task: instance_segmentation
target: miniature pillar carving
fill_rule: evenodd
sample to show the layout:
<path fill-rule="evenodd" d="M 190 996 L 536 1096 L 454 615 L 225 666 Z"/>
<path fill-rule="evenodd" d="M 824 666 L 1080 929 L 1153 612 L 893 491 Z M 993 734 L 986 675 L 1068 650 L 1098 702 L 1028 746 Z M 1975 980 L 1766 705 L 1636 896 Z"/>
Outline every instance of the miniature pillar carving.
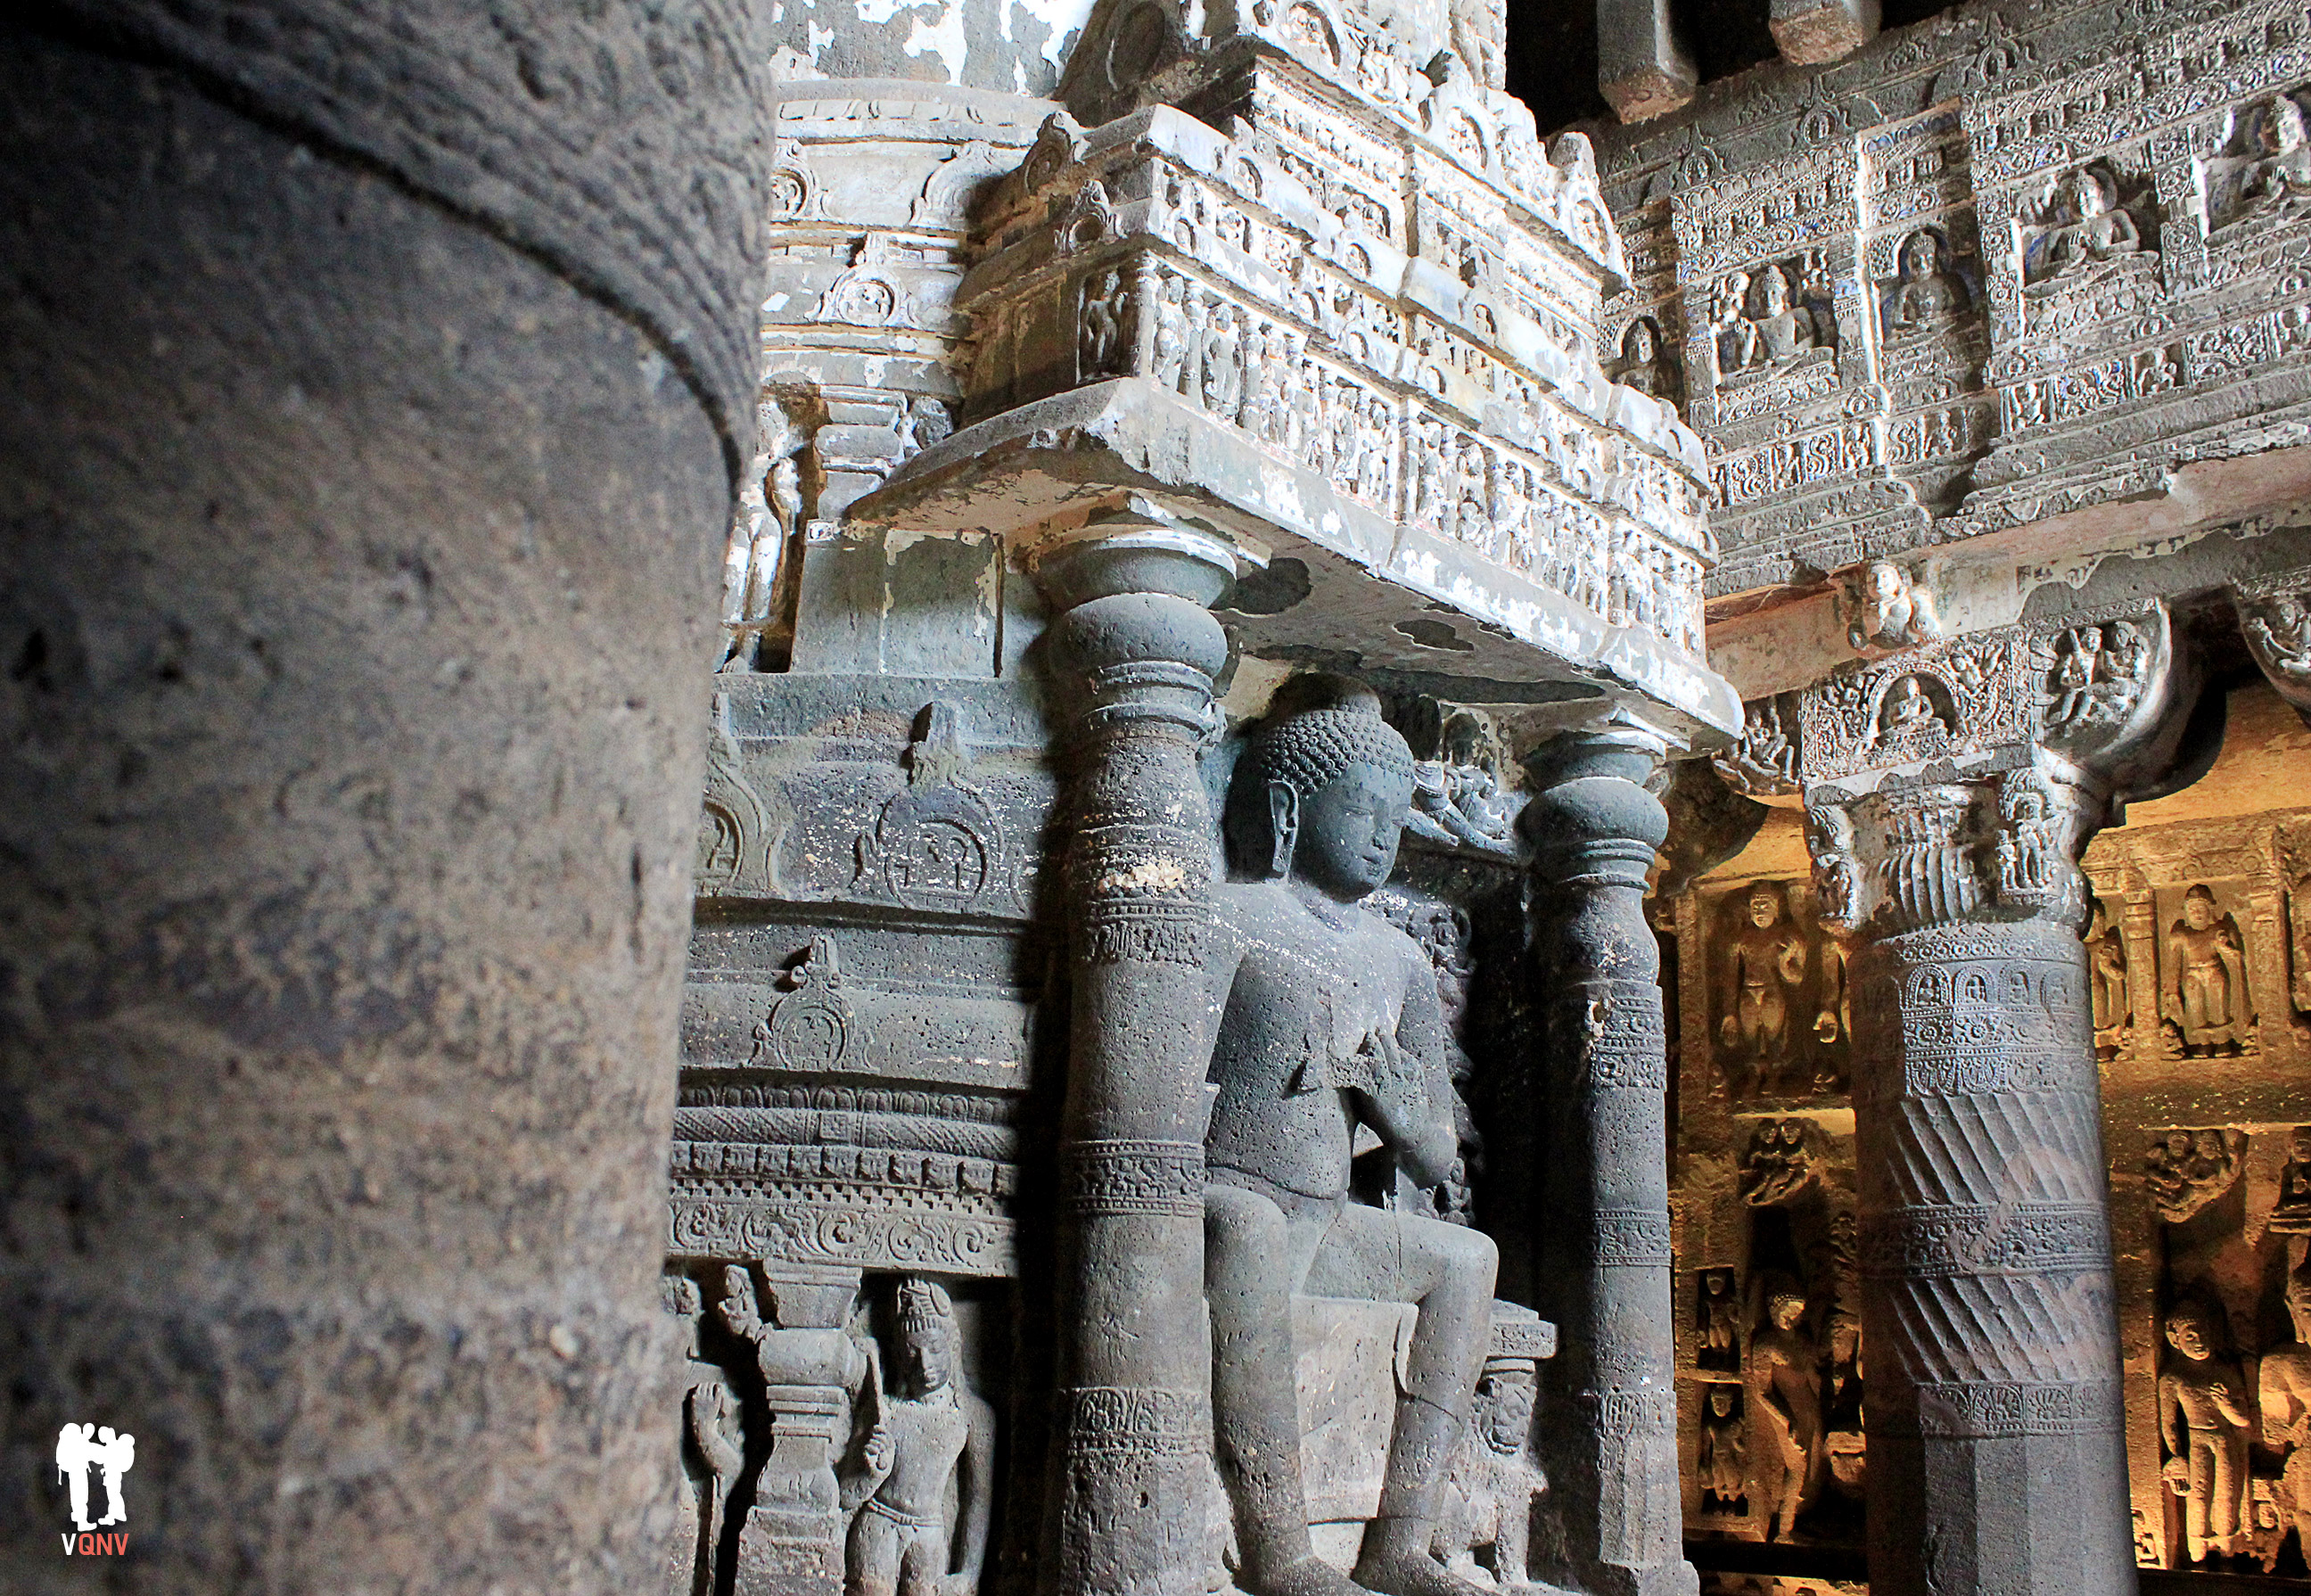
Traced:
<path fill-rule="evenodd" d="M 850 1434 L 853 1397 L 869 1374 L 865 1354 L 844 1327 L 861 1283 L 859 1270 L 773 1261 L 766 1262 L 773 1318 L 766 1321 L 758 1308 L 749 1272 L 740 1266 L 726 1267 L 720 1313 L 727 1329 L 754 1347 L 771 1416 L 771 1450 L 755 1478 L 751 1505 L 739 1532 L 735 1596 L 839 1596 L 843 1588 L 845 1516 L 840 1509 L 836 1468 Z"/>
<path fill-rule="evenodd" d="M 1218 539 L 1163 527 L 1119 523 L 1044 554 L 1036 569 L 1057 609 L 1058 658 L 1087 699 L 1074 732 L 1068 911 L 1073 981 L 1071 1061 L 1060 1149 L 1067 1301 L 1057 1442 L 1061 1451 L 1049 1566 L 1055 1591 L 1072 1596 L 1201 1596 L 1208 1556 L 1205 1530 L 1211 1435 L 1208 1352 L 1203 1325 L 1203 1084 L 1212 1029 L 1201 956 L 1213 926 L 1214 836 L 1197 755 L 1213 724 L 1212 678 L 1226 658 L 1226 636 L 1206 608 L 1233 577 L 1233 557 Z"/>
<path fill-rule="evenodd" d="M 1550 1064 L 1541 1147 L 1540 1231 L 1547 1238 L 1539 1278 L 1560 1283 L 1560 1295 L 1541 1308 L 1559 1321 L 1562 1352 L 1553 1366 L 1571 1418 L 1546 1427 L 1544 1459 L 1557 1530 L 1536 1560 L 1539 1576 L 1594 1592 L 1689 1592 L 1696 1577 L 1682 1559 L 1674 1386 L 1666 1122 L 1667 1062 L 1657 942 L 1642 912 L 1648 869 L 1668 831 L 1664 808 L 1645 785 L 1658 772 L 1664 745 L 1645 732 L 1618 729 L 1567 735 L 1542 746 L 1528 762 L 1537 795 L 1520 820 L 1535 850 L 1534 981 L 1544 995 L 1541 1039 Z"/>
<path fill-rule="evenodd" d="M 2028 765 L 1989 779 L 1895 787 L 1809 811 L 1827 909 L 1853 927 L 1854 1076 L 1864 1339 L 1870 1350 L 1870 1570 L 1871 1590 L 1893 1596 L 2132 1591 L 2136 1587 L 2124 1452 L 2106 1190 L 2083 927 L 2087 888 L 2072 860 L 2107 808 L 2102 793 Z"/>

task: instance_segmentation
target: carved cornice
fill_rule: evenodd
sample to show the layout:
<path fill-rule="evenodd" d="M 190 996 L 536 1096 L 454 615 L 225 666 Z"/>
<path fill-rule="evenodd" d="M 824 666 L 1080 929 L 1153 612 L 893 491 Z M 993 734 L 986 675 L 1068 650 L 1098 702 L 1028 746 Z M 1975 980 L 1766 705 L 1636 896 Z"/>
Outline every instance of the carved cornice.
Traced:
<path fill-rule="evenodd" d="M 2311 311 L 2298 267 L 2311 235 L 2297 153 L 2280 143 L 2311 93 L 2298 10 L 2271 0 L 2082 0 L 2063 5 L 1980 4 L 1930 30 L 1901 30 L 1826 72 L 1761 67 L 1662 122 L 1599 132 L 1598 160 L 1627 246 L 1634 292 L 1610 304 L 1599 329 L 1608 342 L 1643 324 L 1670 397 L 1687 388 L 1687 414 L 1709 447 L 1722 553 L 1710 591 L 1725 595 L 2131 499 L 2173 495 L 2178 465 L 2303 446 L 2311 413 Z"/>

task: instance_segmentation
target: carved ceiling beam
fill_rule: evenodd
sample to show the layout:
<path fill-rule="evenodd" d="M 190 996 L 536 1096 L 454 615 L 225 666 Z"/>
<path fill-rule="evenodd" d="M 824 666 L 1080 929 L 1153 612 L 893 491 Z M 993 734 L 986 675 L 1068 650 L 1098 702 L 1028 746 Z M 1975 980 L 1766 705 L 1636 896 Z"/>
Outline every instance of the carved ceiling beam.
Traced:
<path fill-rule="evenodd" d="M 1880 0 L 1772 0 L 1768 25 L 1783 59 L 1796 65 L 1825 64 L 1848 56 L 1877 36 L 1880 24 Z"/>
<path fill-rule="evenodd" d="M 2115 819 L 2124 793 L 2170 761 L 2191 699 L 2165 608 L 2156 604 L 1946 641 L 1852 668 L 1772 710 L 1794 753 L 1750 763 L 1803 788 L 1825 921 L 1850 938 L 1864 1338 L 1871 1345 L 1871 1588 L 1897 1596 L 1987 1587 L 2042 1593 L 2134 1589 L 2100 1113 L 2083 929 L 2089 893 L 2076 859 L 2092 832 Z"/>
<path fill-rule="evenodd" d="M 1599 89 L 1622 123 L 1637 123 L 1670 114 L 1694 100 L 1698 71 L 1676 33 L 1668 0 L 1598 0 Z"/>

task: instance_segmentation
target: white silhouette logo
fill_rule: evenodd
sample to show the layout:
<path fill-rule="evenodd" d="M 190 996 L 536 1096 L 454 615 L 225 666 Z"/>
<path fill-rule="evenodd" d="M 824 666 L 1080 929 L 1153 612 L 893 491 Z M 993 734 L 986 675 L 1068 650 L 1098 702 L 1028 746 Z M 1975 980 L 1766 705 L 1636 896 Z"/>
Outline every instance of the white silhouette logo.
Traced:
<path fill-rule="evenodd" d="M 134 1435 L 90 1424 L 68 1423 L 61 1427 L 56 1446 L 56 1467 L 68 1486 L 72 1519 L 82 1532 L 126 1522 L 123 1478 L 135 1461 Z M 92 1470 L 100 1471 L 107 1496 L 108 1511 L 104 1519 L 92 1522 L 88 1513 Z"/>

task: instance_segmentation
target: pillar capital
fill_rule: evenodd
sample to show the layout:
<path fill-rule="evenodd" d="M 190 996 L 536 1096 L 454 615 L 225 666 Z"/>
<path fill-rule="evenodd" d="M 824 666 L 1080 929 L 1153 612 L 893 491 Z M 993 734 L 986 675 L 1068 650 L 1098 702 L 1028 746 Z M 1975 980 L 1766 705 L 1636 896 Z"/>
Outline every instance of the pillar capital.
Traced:
<path fill-rule="evenodd" d="M 2229 591 L 2249 650 L 2270 683 L 2307 723 L 2311 723 L 2311 565 L 2232 585 Z"/>

